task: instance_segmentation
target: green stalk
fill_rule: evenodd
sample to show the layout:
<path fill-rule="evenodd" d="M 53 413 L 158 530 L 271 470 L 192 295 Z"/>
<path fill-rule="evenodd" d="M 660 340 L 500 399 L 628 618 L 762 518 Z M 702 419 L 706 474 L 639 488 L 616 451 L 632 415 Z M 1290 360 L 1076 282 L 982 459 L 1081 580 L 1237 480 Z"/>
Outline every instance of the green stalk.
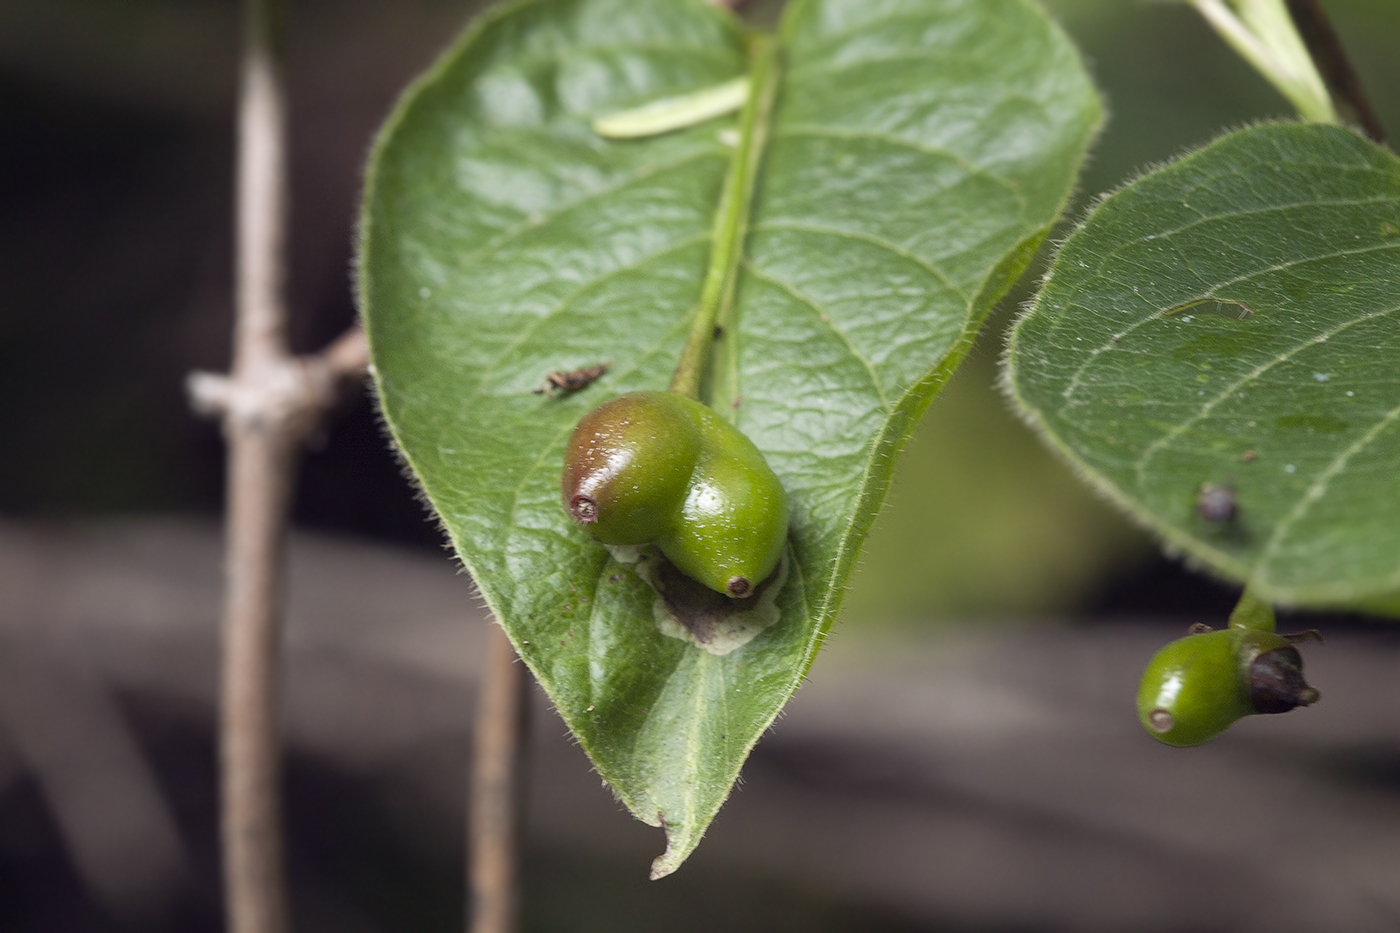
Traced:
<path fill-rule="evenodd" d="M 1272 604 L 1259 598 L 1252 587 L 1247 585 L 1229 619 L 1229 628 L 1270 633 L 1275 631 L 1275 616 Z"/>
<path fill-rule="evenodd" d="M 780 78 L 777 41 L 771 35 L 755 39 L 755 53 L 750 78 L 751 91 L 740 117 L 740 137 L 728 169 L 712 232 L 712 249 L 698 307 L 669 389 L 697 400 L 715 337 L 716 323 L 724 309 L 732 303 L 737 269 L 742 256 L 753 195 L 767 139 L 771 114 Z"/>
<path fill-rule="evenodd" d="M 1234 9 L 1223 0 L 1189 0 L 1195 8 L 1235 51 L 1276 87 L 1307 121 L 1334 124 L 1339 122 L 1334 104 L 1319 73 L 1282 0 L 1234 0 Z"/>

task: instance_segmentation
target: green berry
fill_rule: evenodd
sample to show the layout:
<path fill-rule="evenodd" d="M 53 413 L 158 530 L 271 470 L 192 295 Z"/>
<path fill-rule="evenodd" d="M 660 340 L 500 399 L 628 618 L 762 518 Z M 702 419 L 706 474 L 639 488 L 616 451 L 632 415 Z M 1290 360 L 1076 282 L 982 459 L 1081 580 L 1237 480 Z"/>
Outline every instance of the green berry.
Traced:
<path fill-rule="evenodd" d="M 715 590 L 736 597 L 746 597 L 773 570 L 781 556 L 789 524 L 786 497 L 777 478 L 753 443 L 730 425 L 712 414 L 705 421 L 707 440 L 676 522 L 656 541 L 662 551 L 683 573 Z"/>
<path fill-rule="evenodd" d="M 651 543 L 669 529 L 675 513 L 686 496 L 704 437 L 696 415 L 684 397 L 670 392 L 638 392 L 612 399 L 586 414 L 576 426 L 568 443 L 562 482 L 564 508 L 598 541 L 615 545 Z"/>
<path fill-rule="evenodd" d="M 703 404 L 673 392 L 637 392 L 614 399 L 587 414 L 576 427 L 567 447 L 562 484 L 564 509 L 597 541 L 620 545 L 655 544 L 679 570 L 712 589 L 737 598 L 746 596 L 777 567 L 789 525 L 786 497 L 778 479 L 751 441 Z"/>
<path fill-rule="evenodd" d="M 1273 632 L 1235 625 L 1228 629 L 1190 634 L 1163 647 L 1144 670 L 1137 699 L 1139 718 L 1150 734 L 1165 743 L 1181 747 L 1207 742 L 1244 716 L 1259 713 L 1280 713 L 1316 702 L 1320 695 L 1303 680 L 1301 656 L 1291 642 L 1300 636 L 1284 636 Z"/>
<path fill-rule="evenodd" d="M 1242 690 L 1235 652 L 1236 631 L 1224 630 L 1189 635 L 1162 648 L 1148 665 L 1141 680 L 1137 703 L 1140 719 L 1151 734 L 1164 743 L 1180 746 L 1200 744 L 1222 732 L 1237 720 L 1252 711 Z"/>

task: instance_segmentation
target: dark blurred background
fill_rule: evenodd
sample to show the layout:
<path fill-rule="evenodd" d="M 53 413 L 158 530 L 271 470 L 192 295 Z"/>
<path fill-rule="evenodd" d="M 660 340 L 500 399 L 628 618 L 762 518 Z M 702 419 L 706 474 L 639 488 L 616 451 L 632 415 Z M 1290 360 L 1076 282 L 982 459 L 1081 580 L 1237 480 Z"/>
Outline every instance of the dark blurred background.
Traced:
<path fill-rule="evenodd" d="M 191 415 L 182 386 L 189 370 L 227 367 L 231 321 L 231 151 L 239 19 L 233 0 L 0 0 L 0 451 L 0 520 L 18 543 L 3 555 L 32 554 L 31 541 L 87 541 L 84 529 L 173 516 L 211 541 L 222 495 L 223 447 L 216 427 Z M 1134 616 L 1223 616 L 1234 602 L 1231 589 L 1186 571 L 1087 491 L 1009 412 L 993 385 L 1004 332 L 1027 288 L 1004 301 L 969 360 L 923 421 L 897 469 L 895 484 L 855 578 L 837 637 L 854 639 L 861 628 L 899 639 L 976 622 L 978 629 L 1081 626 Z M 354 321 L 349 272 L 361 168 L 370 139 L 401 87 L 447 44 L 478 4 L 456 0 L 289 0 L 292 208 L 290 300 L 294 349 L 313 352 Z M 1244 122 L 1289 115 L 1289 107 L 1182 4 L 1113 0 L 1046 0 L 1083 51 L 1111 113 L 1069 216 L 1135 174 Z M 184 714 L 125 689 L 117 703 L 177 801 L 172 812 L 192 867 L 180 910 L 161 919 L 112 911 L 73 864 L 39 783 L 0 771 L 0 930 L 218 929 L 208 709 L 193 698 Z M 437 827 L 425 848 L 395 844 L 381 784 L 302 755 L 291 762 L 289 809 L 295 845 L 327 848 L 319 890 L 342 887 L 369 873 L 385 902 L 354 920 L 327 907 L 326 929 L 452 929 L 459 909 L 456 836 Z M 612 887 L 614 874 L 640 878 L 640 867 L 597 852 L 582 862 L 546 848 L 532 850 L 526 881 L 568 903 L 593 897 L 602 917 L 633 918 L 589 925 L 568 909 L 555 917 L 540 899 L 527 917 L 532 929 L 653 928 L 678 911 L 732 929 L 925 929 L 895 908 L 837 903 L 717 867 L 688 869 L 670 887 Z M 446 564 L 438 533 L 387 447 L 368 397 L 347 400 L 305 457 L 294 501 L 298 528 L 389 544 Z M 1326 4 L 1387 128 L 1400 133 L 1400 4 L 1393 0 L 1333 0 Z M 720 913 L 708 893 L 717 883 L 727 891 Z M 751 15 L 770 18 L 776 3 L 756 2 Z M 366 814 L 352 824 L 337 816 L 348 809 Z"/>

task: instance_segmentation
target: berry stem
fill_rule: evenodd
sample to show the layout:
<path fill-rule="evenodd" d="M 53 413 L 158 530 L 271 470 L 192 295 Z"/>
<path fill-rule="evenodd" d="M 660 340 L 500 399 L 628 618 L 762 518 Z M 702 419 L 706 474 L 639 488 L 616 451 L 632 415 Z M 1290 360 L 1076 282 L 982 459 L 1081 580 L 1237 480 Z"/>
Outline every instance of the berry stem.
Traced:
<path fill-rule="evenodd" d="M 739 140 L 730 162 L 712 231 L 712 250 L 698 306 L 669 389 L 697 400 L 715 335 L 716 323 L 725 307 L 732 304 L 737 268 L 742 255 L 752 201 L 768 134 L 770 119 L 780 77 L 777 42 L 771 35 L 755 38 L 749 96 L 741 112 Z"/>
<path fill-rule="evenodd" d="M 1269 633 L 1274 633 L 1276 626 L 1275 616 L 1272 604 L 1258 597 L 1252 587 L 1247 586 L 1229 618 L 1229 628 Z"/>

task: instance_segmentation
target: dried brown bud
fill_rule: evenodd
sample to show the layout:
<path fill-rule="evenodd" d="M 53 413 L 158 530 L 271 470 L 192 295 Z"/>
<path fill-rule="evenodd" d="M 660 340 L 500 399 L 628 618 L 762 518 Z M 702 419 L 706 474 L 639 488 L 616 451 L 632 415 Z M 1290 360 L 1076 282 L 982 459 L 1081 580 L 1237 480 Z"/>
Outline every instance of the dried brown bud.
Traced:
<path fill-rule="evenodd" d="M 1302 671 L 1302 657 L 1295 647 L 1287 645 L 1259 653 L 1251 665 L 1249 683 L 1251 704 L 1256 712 L 1270 714 L 1287 712 L 1297 707 L 1310 705 L 1320 698 L 1320 693 L 1305 682 Z"/>

